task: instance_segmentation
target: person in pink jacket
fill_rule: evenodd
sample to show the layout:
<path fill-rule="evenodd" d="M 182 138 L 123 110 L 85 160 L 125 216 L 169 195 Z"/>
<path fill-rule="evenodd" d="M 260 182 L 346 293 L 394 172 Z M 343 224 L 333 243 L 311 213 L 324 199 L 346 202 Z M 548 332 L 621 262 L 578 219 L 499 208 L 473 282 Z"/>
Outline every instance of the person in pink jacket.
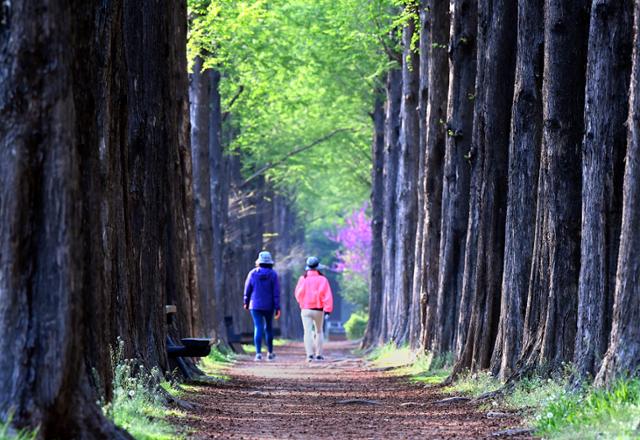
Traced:
<path fill-rule="evenodd" d="M 301 315 L 304 331 L 304 344 L 308 363 L 314 360 L 323 360 L 323 323 L 325 314 L 330 314 L 333 310 L 333 297 L 331 288 L 328 279 L 318 270 L 319 262 L 318 258 L 314 257 L 309 257 L 306 262 L 307 266 L 304 275 L 300 277 L 295 290 L 295 296 L 301 309 Z"/>

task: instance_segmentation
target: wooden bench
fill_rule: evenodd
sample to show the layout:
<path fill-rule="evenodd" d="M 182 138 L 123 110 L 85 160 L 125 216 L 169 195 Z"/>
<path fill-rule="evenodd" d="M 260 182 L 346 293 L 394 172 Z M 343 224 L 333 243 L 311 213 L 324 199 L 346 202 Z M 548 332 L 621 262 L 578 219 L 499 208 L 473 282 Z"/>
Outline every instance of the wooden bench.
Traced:
<path fill-rule="evenodd" d="M 242 344 L 254 344 L 254 332 L 249 332 L 235 333 L 233 326 L 233 316 L 225 316 L 224 319 L 227 337 L 227 341 L 232 350 L 236 353 L 243 353 Z M 273 327 L 274 338 L 281 336 L 281 332 L 280 328 Z"/>

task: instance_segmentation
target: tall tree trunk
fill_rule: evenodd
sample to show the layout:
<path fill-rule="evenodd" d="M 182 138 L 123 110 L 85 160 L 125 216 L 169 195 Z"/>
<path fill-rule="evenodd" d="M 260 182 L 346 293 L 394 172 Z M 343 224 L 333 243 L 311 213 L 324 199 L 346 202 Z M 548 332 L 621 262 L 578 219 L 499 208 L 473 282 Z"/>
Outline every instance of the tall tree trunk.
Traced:
<path fill-rule="evenodd" d="M 516 0 L 480 0 L 478 7 L 479 16 L 478 37 L 478 56 L 474 121 L 474 141 L 470 156 L 472 167 L 471 200 L 466 244 L 463 292 L 458 323 L 458 359 L 454 368 L 454 375 L 463 369 L 483 369 L 489 366 L 499 322 L 500 298 L 506 202 L 506 193 L 510 116 L 513 93 L 516 35 L 516 24 L 509 18 L 516 14 Z"/>
<path fill-rule="evenodd" d="M 211 70 L 202 70 L 203 58 L 197 57 L 194 63 L 194 70 L 190 77 L 190 107 L 194 202 L 195 208 L 196 250 L 198 282 L 205 333 L 213 338 L 216 334 L 216 317 L 215 310 L 213 240 L 212 206 L 209 150 L 209 126 L 211 99 L 212 74 Z"/>
<path fill-rule="evenodd" d="M 421 299 L 422 284 L 424 277 L 425 262 L 423 258 L 424 246 L 425 218 L 426 214 L 425 210 L 426 158 L 426 116 L 428 97 L 428 86 L 430 31 L 431 23 L 426 1 L 421 1 L 419 8 L 419 78 L 418 101 L 419 134 L 418 145 L 419 152 L 418 161 L 417 194 L 417 220 L 414 244 L 414 258 L 411 303 L 409 321 L 409 343 L 412 348 L 418 348 L 421 343 L 422 314 Z"/>
<path fill-rule="evenodd" d="M 419 122 L 417 109 L 419 88 L 419 61 L 418 56 L 411 48 L 411 42 L 416 28 L 414 20 L 409 20 L 403 30 L 402 42 L 404 47 L 402 73 L 402 97 L 400 114 L 401 124 L 399 141 L 400 149 L 398 167 L 398 179 L 396 189 L 396 248 L 394 266 L 395 305 L 393 309 L 393 326 L 391 330 L 391 337 L 397 343 L 403 343 L 407 341 L 412 304 L 412 282 L 414 262 L 414 248 L 417 219 L 417 192 L 419 148 Z"/>
<path fill-rule="evenodd" d="M 383 178 L 384 160 L 384 106 L 382 90 L 376 96 L 372 117 L 374 126 L 374 132 L 372 144 L 372 158 L 373 162 L 371 179 L 372 183 L 371 201 L 372 213 L 371 225 L 372 233 L 372 243 L 370 269 L 369 317 L 366 331 L 362 343 L 363 348 L 371 346 L 376 343 L 375 336 L 381 326 L 382 312 L 382 295 L 384 275 L 382 270 L 383 250 L 383 241 L 382 237 L 384 206 L 383 200 L 384 194 L 384 182 Z"/>
<path fill-rule="evenodd" d="M 610 384 L 620 375 L 631 376 L 638 373 L 640 366 L 640 305 L 640 283 L 637 278 L 640 273 L 640 100 L 640 4 L 636 3 L 634 10 L 635 17 L 634 22 L 633 64 L 631 76 L 628 127 L 628 139 L 624 180 L 622 221 L 612 327 L 609 347 L 603 361 L 595 383 Z"/>
<path fill-rule="evenodd" d="M 449 4 L 435 0 L 427 0 L 425 8 L 430 16 L 428 46 L 428 98 L 426 111 L 425 142 L 424 224 L 422 247 L 420 302 L 422 321 L 422 347 L 432 351 L 437 319 L 436 313 L 438 276 L 438 266 L 442 202 L 442 188 L 443 166 L 446 137 L 446 130 L 444 122 L 446 120 L 448 79 L 448 61 L 446 49 L 449 39 Z"/>
<path fill-rule="evenodd" d="M 576 331 L 579 260 L 580 210 L 580 151 L 583 123 L 584 86 L 588 19 L 588 6 L 585 1 L 565 2 L 561 0 L 547 0 L 545 6 L 545 60 L 543 86 L 543 115 L 544 125 L 541 151 L 533 264 L 527 304 L 525 344 L 517 376 L 544 363 L 552 369 L 559 367 L 562 361 L 572 361 Z M 571 25 L 565 20 L 572 16 Z"/>
<path fill-rule="evenodd" d="M 109 348 L 119 334 L 125 342 L 125 356 L 139 358 L 147 365 L 168 369 L 165 342 L 167 331 L 163 306 L 170 300 L 187 304 L 179 323 L 181 334 L 197 330 L 197 297 L 193 259 L 192 212 L 187 184 L 190 180 L 185 58 L 186 4 L 145 2 L 136 5 L 113 2 L 106 6 L 91 2 L 72 8 L 66 3 L 51 1 L 36 9 L 23 2 L 10 4 L 0 37 L 0 63 L 3 80 L 0 84 L 0 151 L 2 171 L 0 181 L 0 298 L 7 307 L 0 310 L 0 345 L 5 355 L 0 360 L 0 417 L 4 420 L 13 409 L 15 425 L 37 427 L 42 438 L 127 438 L 102 416 L 88 373 L 94 370 L 109 397 L 111 384 Z"/>
<path fill-rule="evenodd" d="M 212 244 L 213 252 L 213 291 L 216 305 L 215 318 L 218 325 L 219 334 L 225 334 L 223 326 L 225 290 L 224 277 L 225 272 L 223 260 L 225 243 L 226 226 L 228 213 L 228 197 L 230 181 L 225 173 L 227 169 L 227 159 L 224 153 L 222 137 L 222 117 L 221 100 L 219 88 L 222 75 L 214 69 L 211 73 L 211 88 L 209 130 L 209 162 L 211 209 L 213 240 Z"/>
<path fill-rule="evenodd" d="M 454 347 L 455 335 L 455 326 L 462 287 L 462 278 L 464 263 L 465 237 L 469 205 L 469 164 L 466 159 L 471 149 L 473 118 L 473 97 L 475 93 L 476 59 L 477 5 L 476 0 L 454 0 L 451 4 L 451 23 L 449 49 L 450 63 L 450 70 L 447 106 L 447 137 L 443 175 L 442 209 L 436 310 L 437 320 L 433 346 L 436 353 L 440 354 L 451 351 Z"/>
<path fill-rule="evenodd" d="M 391 303 L 394 297 L 395 280 L 394 263 L 395 256 L 396 220 L 396 186 L 398 170 L 399 148 L 398 142 L 400 127 L 400 107 L 402 91 L 402 75 L 400 70 L 392 69 L 387 74 L 385 121 L 384 183 L 384 220 L 382 236 L 383 240 L 383 264 L 382 268 L 384 276 L 382 315 L 379 337 L 379 342 L 386 342 L 389 336 L 392 323 L 393 313 Z"/>
<path fill-rule="evenodd" d="M 615 271 L 619 245 L 622 198 L 622 180 L 626 142 L 625 122 L 627 114 L 630 64 L 627 60 L 631 60 L 632 2 L 616 2 L 609 0 L 592 0 L 585 96 L 585 134 L 583 143 L 582 172 L 582 224 L 578 316 L 574 360 L 579 373 L 583 375 L 592 375 L 596 373 L 608 343 L 615 285 Z"/>
<path fill-rule="evenodd" d="M 504 380 L 510 374 L 520 354 L 524 328 L 524 319 L 534 239 L 534 223 L 536 208 L 536 188 L 538 179 L 539 159 L 542 128 L 542 98 L 541 93 L 543 69 L 544 34 L 544 9 L 543 0 L 518 0 L 518 33 L 516 71 L 511 121 L 511 135 L 509 149 L 508 193 L 506 214 L 504 264 L 502 283 L 502 294 L 499 331 L 492 362 L 492 370 Z"/>

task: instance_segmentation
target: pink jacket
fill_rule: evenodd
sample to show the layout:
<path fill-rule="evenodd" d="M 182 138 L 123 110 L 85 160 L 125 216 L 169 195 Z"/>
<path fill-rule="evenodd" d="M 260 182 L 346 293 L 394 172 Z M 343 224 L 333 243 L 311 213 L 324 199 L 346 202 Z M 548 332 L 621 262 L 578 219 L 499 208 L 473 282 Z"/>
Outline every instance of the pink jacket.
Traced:
<path fill-rule="evenodd" d="M 333 310 L 333 300 L 332 291 L 329 282 L 325 276 L 319 274 L 318 271 L 310 270 L 305 276 L 301 276 L 297 284 L 295 291 L 295 297 L 299 304 L 301 309 L 321 309 L 325 312 L 331 313 Z"/>

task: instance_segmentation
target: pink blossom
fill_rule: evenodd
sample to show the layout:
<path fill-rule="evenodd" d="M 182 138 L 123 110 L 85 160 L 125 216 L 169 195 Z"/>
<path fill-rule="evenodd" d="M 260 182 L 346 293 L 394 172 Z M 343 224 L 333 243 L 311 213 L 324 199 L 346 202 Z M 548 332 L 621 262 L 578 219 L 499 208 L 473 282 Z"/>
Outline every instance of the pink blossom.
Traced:
<path fill-rule="evenodd" d="M 366 202 L 360 209 L 356 210 L 347 217 L 343 226 L 337 228 L 335 234 L 327 234 L 330 239 L 340 244 L 341 248 L 335 253 L 338 260 L 333 266 L 334 270 L 344 273 L 347 277 L 355 275 L 361 277 L 365 280 L 369 280 L 369 269 L 371 253 L 371 243 L 372 239 L 371 226 L 371 220 L 366 212 L 368 204 Z"/>

